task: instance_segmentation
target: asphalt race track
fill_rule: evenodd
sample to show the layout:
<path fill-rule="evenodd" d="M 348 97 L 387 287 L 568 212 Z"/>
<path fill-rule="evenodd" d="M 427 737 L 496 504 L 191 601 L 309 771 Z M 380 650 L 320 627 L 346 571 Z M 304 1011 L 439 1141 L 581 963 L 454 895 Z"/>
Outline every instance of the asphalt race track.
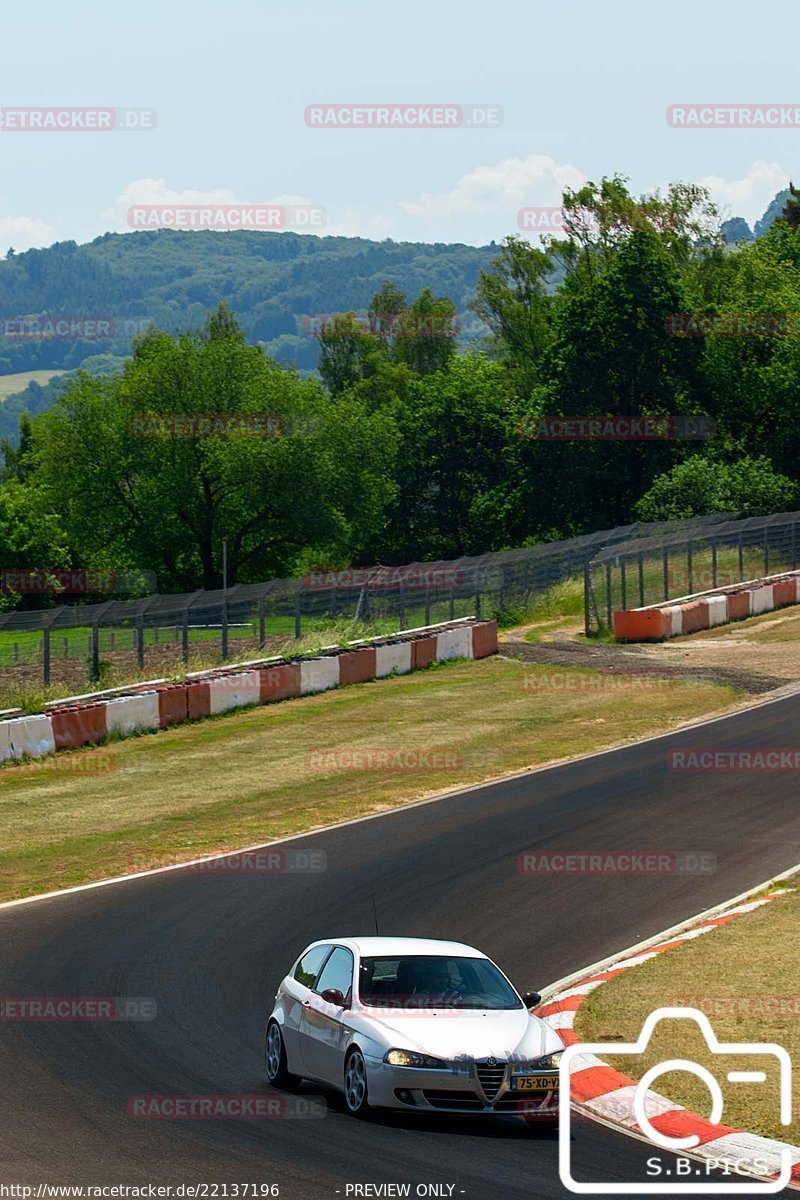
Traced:
<path fill-rule="evenodd" d="M 556 1135 L 506 1121 L 385 1116 L 361 1123 L 343 1114 L 332 1097 L 324 1120 L 134 1120 L 126 1114 L 131 1095 L 268 1093 L 261 1066 L 264 1022 L 276 985 L 304 944 L 319 937 L 372 932 L 371 891 L 377 892 L 382 933 L 452 938 L 476 944 L 497 960 L 522 990 L 539 987 L 670 926 L 795 864 L 800 840 L 800 805 L 794 772 L 672 772 L 665 765 L 668 748 L 786 748 L 797 744 L 800 697 L 791 697 L 709 725 L 302 839 L 294 844 L 326 851 L 327 871 L 315 874 L 213 873 L 182 869 L 0 911 L 0 993 L 6 996 L 155 996 L 159 1014 L 150 1023 L 0 1023 L 0 1179 L 5 1183 L 278 1183 L 282 1197 L 322 1200 L 345 1194 L 347 1183 L 455 1184 L 453 1195 L 479 1200 L 530 1200 L 567 1194 L 558 1180 Z M 516 869 L 519 852 L 530 850 L 700 850 L 718 855 L 717 873 L 658 877 L 524 877 Z M 645 1145 L 583 1121 L 576 1131 L 575 1170 L 580 1178 L 609 1181 L 644 1180 Z"/>

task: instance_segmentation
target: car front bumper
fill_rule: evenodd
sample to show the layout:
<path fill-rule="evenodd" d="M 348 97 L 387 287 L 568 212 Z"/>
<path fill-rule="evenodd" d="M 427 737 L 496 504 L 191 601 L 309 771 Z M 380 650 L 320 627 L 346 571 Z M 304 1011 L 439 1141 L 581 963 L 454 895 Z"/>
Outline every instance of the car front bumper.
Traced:
<path fill-rule="evenodd" d="M 554 1074 L 554 1088 L 535 1092 L 519 1092 L 511 1089 L 511 1069 L 506 1065 L 498 1088 L 483 1086 L 475 1063 L 444 1069 L 397 1067 L 373 1060 L 367 1062 L 370 1105 L 410 1111 L 522 1116 L 530 1120 L 555 1120 L 558 1116 L 558 1075 Z"/>

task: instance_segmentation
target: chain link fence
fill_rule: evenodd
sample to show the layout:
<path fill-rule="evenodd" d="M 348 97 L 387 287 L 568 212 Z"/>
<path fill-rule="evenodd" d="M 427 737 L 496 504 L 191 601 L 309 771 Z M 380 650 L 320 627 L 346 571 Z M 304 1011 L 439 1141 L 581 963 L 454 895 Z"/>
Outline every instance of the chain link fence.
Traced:
<path fill-rule="evenodd" d="M 336 626 L 357 621 L 387 633 L 470 615 L 501 616 L 524 607 L 555 584 L 584 577 L 586 567 L 604 547 L 661 544 L 675 523 L 638 523 L 568 539 L 479 556 L 401 566 L 311 572 L 304 577 L 230 586 L 225 590 L 172 595 L 155 594 L 136 599 L 0 612 L 0 675 L 4 681 L 90 683 L 110 674 L 168 671 L 201 656 L 204 662 L 242 660 L 262 652 L 284 652 L 293 640 L 308 635 L 336 637 Z M 718 518 L 701 518 L 677 524 L 698 531 Z"/>
<path fill-rule="evenodd" d="M 703 591 L 735 585 L 743 581 L 798 568 L 800 564 L 800 511 L 741 519 L 730 519 L 730 513 L 703 525 L 676 522 L 669 530 L 604 547 L 587 562 L 585 569 L 585 623 L 587 635 L 611 629 L 613 612 L 682 598 Z"/>

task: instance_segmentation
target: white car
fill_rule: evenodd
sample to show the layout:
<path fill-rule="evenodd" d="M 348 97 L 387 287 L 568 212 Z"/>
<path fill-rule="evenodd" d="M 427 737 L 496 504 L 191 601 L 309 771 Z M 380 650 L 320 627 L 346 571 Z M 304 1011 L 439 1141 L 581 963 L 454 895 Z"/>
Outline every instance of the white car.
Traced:
<path fill-rule="evenodd" d="M 266 1074 L 273 1086 L 292 1087 L 303 1077 L 341 1090 L 348 1112 L 362 1116 L 369 1107 L 456 1113 L 517 1114 L 553 1121 L 558 1117 L 558 1061 L 564 1046 L 557 1033 L 529 1011 L 541 998 L 533 992 L 520 996 L 497 966 L 479 950 L 457 942 L 395 937 L 344 938 L 320 940 L 307 947 L 279 986 L 266 1031 Z"/>

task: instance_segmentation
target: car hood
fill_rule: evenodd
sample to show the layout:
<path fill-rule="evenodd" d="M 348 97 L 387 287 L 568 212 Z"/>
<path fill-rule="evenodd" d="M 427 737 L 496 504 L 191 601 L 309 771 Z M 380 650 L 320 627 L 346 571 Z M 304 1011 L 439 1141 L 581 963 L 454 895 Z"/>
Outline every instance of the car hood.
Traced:
<path fill-rule="evenodd" d="M 450 1060 L 460 1057 L 473 1058 L 494 1057 L 505 1060 L 513 1054 L 532 1059 L 562 1049 L 563 1043 L 556 1032 L 526 1010 L 497 1011 L 487 1010 L 450 1010 L 437 1013 L 374 1016 L 374 1010 L 365 1021 L 365 1032 L 385 1043 L 387 1048 L 402 1048 Z"/>

